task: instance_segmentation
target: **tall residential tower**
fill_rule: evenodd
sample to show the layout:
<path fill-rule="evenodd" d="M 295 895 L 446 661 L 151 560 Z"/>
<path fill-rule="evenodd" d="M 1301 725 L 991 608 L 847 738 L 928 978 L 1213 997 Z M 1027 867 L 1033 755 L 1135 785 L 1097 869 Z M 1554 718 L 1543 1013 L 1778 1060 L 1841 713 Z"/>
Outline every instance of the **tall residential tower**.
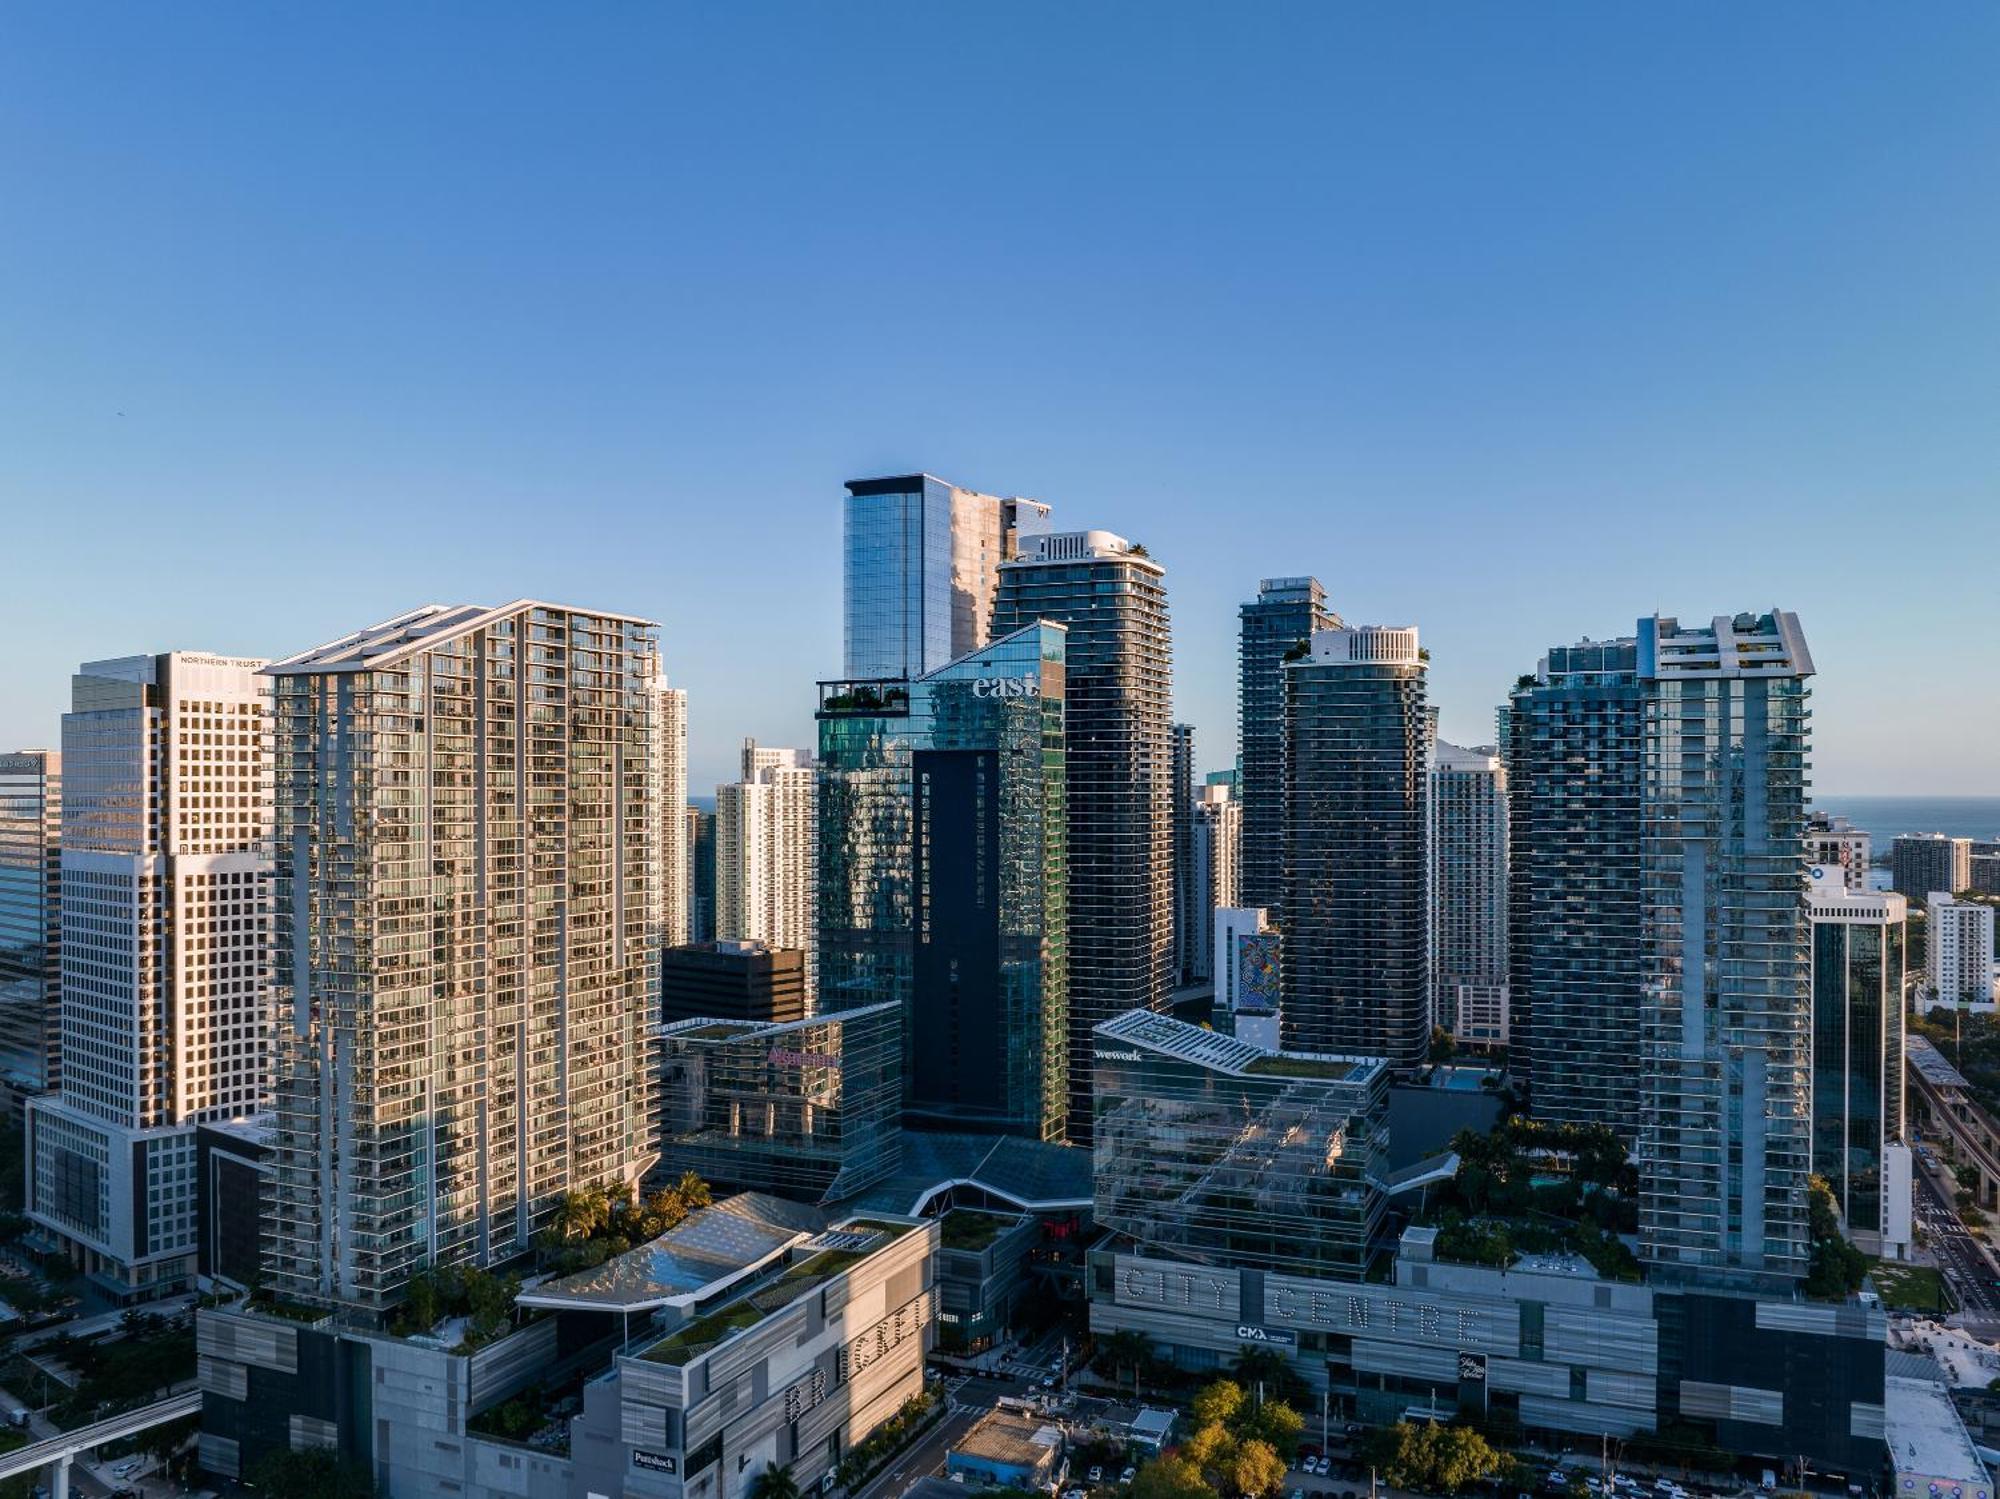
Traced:
<path fill-rule="evenodd" d="M 992 631 L 1002 637 L 1043 621 L 1066 626 L 1067 853 L 1070 1139 L 1082 1144 L 1089 1140 L 1094 1028 L 1131 1009 L 1158 1010 L 1165 1005 L 1173 977 L 1171 750 L 1172 649 L 1164 570 L 1142 547 L 1106 531 L 1035 536 L 1026 556 L 1002 565 Z"/>
<path fill-rule="evenodd" d="M 567 1188 L 636 1180 L 655 1156 L 653 1041 L 658 981 L 655 732 L 657 654 L 652 623 L 625 616 L 522 600 L 499 608 L 430 605 L 272 666 L 277 776 L 277 992 L 287 1011 L 278 1087 L 274 1201 L 266 1222 L 266 1284 L 289 1299 L 376 1317 L 395 1305 L 419 1265 L 498 1265 L 526 1251 Z"/>
<path fill-rule="evenodd" d="M 1239 792 L 1243 808 L 1241 904 L 1277 910 L 1284 893 L 1284 772 L 1285 698 L 1283 664 L 1294 653 L 1302 654 L 1312 633 L 1339 627 L 1341 618 L 1326 606 L 1324 589 L 1316 578 L 1304 576 L 1262 579 L 1256 599 L 1240 607 L 1238 707 L 1239 711 Z"/>
<path fill-rule="evenodd" d="M 1718 617 L 1703 627 L 1656 615 L 1639 621 L 1636 669 L 1646 689 L 1640 894 L 1646 973 L 1640 1028 L 1640 1256 L 1659 1273 L 1787 1284 L 1806 1274 L 1810 1252 L 1807 1180 L 1811 1167 L 1811 1006 L 1807 912 L 1803 891 L 1811 658 L 1796 616 L 1775 610 Z"/>
<path fill-rule="evenodd" d="M 1509 805 L 1510 1062 L 1527 1087 L 1534 1117 L 1555 1122 L 1607 1125 L 1629 1142 L 1636 1139 L 1641 1001 L 1646 980 L 1640 932 L 1641 767 L 1646 689 L 1637 676 L 1636 640 L 1626 638 L 1553 647 L 1516 685 L 1500 720 Z"/>
<path fill-rule="evenodd" d="M 1415 627 L 1364 626 L 1314 632 L 1308 652 L 1285 664 L 1286 731 L 1283 751 L 1286 843 L 1283 915 L 1283 1043 L 1288 1051 L 1382 1056 L 1395 1068 L 1419 1067 L 1427 1058 L 1432 1020 L 1428 956 L 1427 767 L 1429 736 L 1425 660 Z"/>
<path fill-rule="evenodd" d="M 1440 741 L 1433 754 L 1428 788 L 1433 1016 L 1461 1044 L 1492 1049 L 1509 1043 L 1506 772 L 1491 748 L 1468 749 Z"/>

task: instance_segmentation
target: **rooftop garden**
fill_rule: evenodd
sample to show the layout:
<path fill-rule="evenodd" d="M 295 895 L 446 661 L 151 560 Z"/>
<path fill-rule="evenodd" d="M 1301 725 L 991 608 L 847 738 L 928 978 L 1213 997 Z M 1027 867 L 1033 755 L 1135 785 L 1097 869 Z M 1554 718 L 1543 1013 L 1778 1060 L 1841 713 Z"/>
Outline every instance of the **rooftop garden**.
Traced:
<path fill-rule="evenodd" d="M 1020 1222 L 1019 1218 L 960 1207 L 948 1213 L 940 1222 L 941 1246 L 946 1249 L 980 1252 Z"/>
<path fill-rule="evenodd" d="M 1442 1259 L 1506 1269 L 1524 1255 L 1575 1254 L 1609 1280 L 1639 1281 L 1639 1262 L 1619 1235 L 1636 1232 L 1636 1175 L 1624 1144 L 1609 1127 L 1544 1123 L 1515 1116 L 1487 1134 L 1464 1131 L 1451 1142 L 1461 1161 L 1453 1180 L 1439 1189 L 1428 1189 L 1418 1221 L 1438 1228 L 1435 1252 Z"/>
<path fill-rule="evenodd" d="M 692 1171 L 684 1173 L 673 1186 L 656 1189 L 640 1201 L 629 1184 L 615 1182 L 572 1189 L 562 1195 L 550 1226 L 535 1237 L 538 1260 L 543 1268 L 561 1276 L 592 1268 L 676 1228 L 693 1212 L 711 1205 L 712 1195 L 708 1184 Z"/>
<path fill-rule="evenodd" d="M 1278 1053 L 1262 1055 L 1248 1064 L 1243 1069 L 1246 1075 L 1286 1076 L 1308 1078 L 1344 1079 L 1352 1075 L 1356 1065 L 1347 1061 L 1325 1060 Z"/>
<path fill-rule="evenodd" d="M 747 1299 L 689 1322 L 667 1338 L 647 1349 L 640 1356 L 649 1361 L 680 1366 L 737 1332 L 762 1320 L 767 1314 Z"/>
<path fill-rule="evenodd" d="M 739 1299 L 695 1319 L 644 1351 L 641 1358 L 680 1366 L 744 1328 L 756 1324 L 864 1260 L 872 1250 L 827 1249 L 812 1255 Z"/>

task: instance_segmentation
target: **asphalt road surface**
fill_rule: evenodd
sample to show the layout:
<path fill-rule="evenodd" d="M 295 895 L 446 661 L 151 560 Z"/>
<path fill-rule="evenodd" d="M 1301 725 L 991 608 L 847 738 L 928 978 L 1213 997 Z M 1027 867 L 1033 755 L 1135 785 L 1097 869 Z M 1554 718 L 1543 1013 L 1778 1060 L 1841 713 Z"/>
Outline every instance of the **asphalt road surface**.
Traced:
<path fill-rule="evenodd" d="M 2000 1300 L 1992 1285 L 1996 1273 L 1989 1258 L 1959 1219 L 1949 1197 L 1930 1172 L 1919 1168 L 1915 1208 L 1917 1219 L 1925 1231 L 1925 1246 L 1931 1250 L 1966 1316 L 1984 1320 L 2000 1319 Z"/>

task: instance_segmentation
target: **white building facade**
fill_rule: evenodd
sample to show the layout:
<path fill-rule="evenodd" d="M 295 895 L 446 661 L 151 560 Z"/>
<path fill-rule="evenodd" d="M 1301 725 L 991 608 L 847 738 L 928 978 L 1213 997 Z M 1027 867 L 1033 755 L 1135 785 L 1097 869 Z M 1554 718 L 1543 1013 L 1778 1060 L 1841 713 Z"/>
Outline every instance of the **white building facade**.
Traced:
<path fill-rule="evenodd" d="M 687 699 L 685 690 L 669 686 L 663 673 L 654 677 L 653 753 L 659 826 L 656 842 L 660 869 L 655 885 L 655 901 L 663 946 L 680 946 L 695 940 L 691 928 L 691 851 L 687 825 Z"/>
<path fill-rule="evenodd" d="M 73 679 L 72 710 L 64 721 L 62 1090 L 29 1104 L 29 1217 L 99 1286 L 122 1302 L 188 1289 L 196 1274 L 195 1125 L 251 1113 L 270 1100 L 272 1046 L 268 957 L 272 889 L 269 707 L 257 660 L 173 652 L 86 664 Z"/>
<path fill-rule="evenodd" d="M 1991 1010 L 1996 1000 L 1993 969 L 1994 957 L 1995 908 L 1982 903 L 1957 899 L 1952 893 L 1931 892 L 1926 906 L 1926 993 L 1922 1002 L 1925 1008 L 1938 1005 Z"/>
<path fill-rule="evenodd" d="M 808 995 L 813 992 L 811 965 L 815 910 L 816 772 L 807 755 L 797 749 L 769 747 L 747 739 L 742 748 L 742 779 L 716 787 L 716 938 L 727 941 L 760 941 L 772 946 L 808 952 Z"/>

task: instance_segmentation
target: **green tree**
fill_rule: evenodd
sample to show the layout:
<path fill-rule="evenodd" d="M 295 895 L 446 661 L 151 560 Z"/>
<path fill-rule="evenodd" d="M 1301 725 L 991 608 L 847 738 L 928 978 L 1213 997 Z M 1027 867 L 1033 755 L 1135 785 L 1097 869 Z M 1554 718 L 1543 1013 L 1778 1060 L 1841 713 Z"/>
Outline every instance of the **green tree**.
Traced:
<path fill-rule="evenodd" d="M 1286 1462 L 1269 1443 L 1254 1438 L 1236 1443 L 1221 1471 L 1221 1493 L 1248 1498 L 1275 1493 L 1283 1483 L 1287 1469 Z"/>
<path fill-rule="evenodd" d="M 377 1491 L 365 1467 L 344 1461 L 328 1448 L 303 1451 L 283 1450 L 273 1452 L 254 1467 L 252 1483 L 266 1499 L 378 1499 Z"/>
<path fill-rule="evenodd" d="M 1181 1455 L 1170 1454 L 1149 1461 L 1138 1470 L 1132 1487 L 1133 1499 L 1217 1499 L 1216 1492 L 1192 1461 Z"/>
<path fill-rule="evenodd" d="M 1239 1422 L 1239 1435 L 1246 1439 L 1264 1442 L 1270 1446 L 1288 1463 L 1295 1459 L 1305 1426 L 1305 1417 L 1289 1404 L 1278 1400 L 1268 1400 L 1244 1413 Z"/>
<path fill-rule="evenodd" d="M 683 1173 L 674 1189 L 686 1208 L 690 1211 L 711 1206 L 712 1196 L 709 1185 L 695 1172 L 690 1170 Z"/>
<path fill-rule="evenodd" d="M 769 1462 L 763 1471 L 755 1476 L 749 1486 L 747 1499 L 800 1499 L 800 1489 L 789 1468 L 781 1468 L 774 1462 Z"/>
<path fill-rule="evenodd" d="M 1203 1387 L 1196 1395 L 1192 1403 L 1193 1423 L 1197 1429 L 1213 1426 L 1229 1426 L 1245 1406 L 1245 1393 L 1241 1386 L 1229 1380 L 1218 1380 Z"/>
<path fill-rule="evenodd" d="M 1381 1433 L 1371 1442 L 1371 1457 L 1392 1486 L 1433 1493 L 1454 1494 L 1468 1486 L 1501 1472 L 1510 1459 L 1490 1445 L 1482 1434 L 1468 1426 L 1404 1421 Z"/>

